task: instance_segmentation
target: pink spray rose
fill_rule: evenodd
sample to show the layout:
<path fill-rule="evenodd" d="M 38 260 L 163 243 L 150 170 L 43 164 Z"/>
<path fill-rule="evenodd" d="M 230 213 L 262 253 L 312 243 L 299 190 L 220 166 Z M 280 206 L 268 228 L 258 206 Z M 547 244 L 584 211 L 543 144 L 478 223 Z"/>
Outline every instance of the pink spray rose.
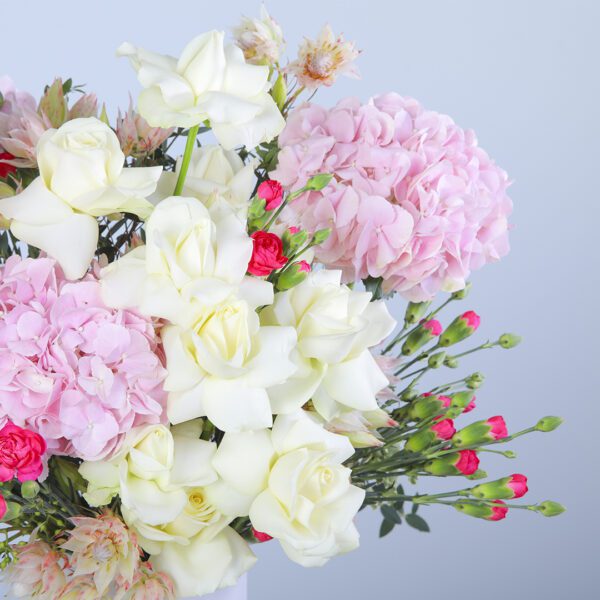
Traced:
<path fill-rule="evenodd" d="M 281 240 L 276 234 L 263 231 L 258 231 L 251 235 L 253 242 L 253 252 L 248 267 L 248 272 L 259 277 L 270 275 L 273 271 L 281 268 L 287 263 L 288 259 L 283 254 L 283 245 Z"/>
<path fill-rule="evenodd" d="M 332 234 L 317 250 L 317 258 L 329 266 L 343 269 L 346 281 L 382 276 L 386 290 L 396 290 L 412 301 L 430 300 L 439 290 L 454 291 L 463 288 L 471 272 L 490 262 L 497 261 L 508 252 L 508 219 L 513 206 L 506 192 L 509 178 L 478 145 L 474 133 L 457 126 L 450 117 L 425 109 L 415 100 L 391 93 L 373 98 L 366 105 L 353 98 L 343 100 L 329 110 L 313 104 L 304 104 L 291 113 L 286 127 L 279 137 L 280 150 L 278 166 L 271 174 L 289 190 L 298 190 L 316 173 L 333 173 L 332 182 L 322 191 L 305 193 L 288 206 L 282 215 L 285 223 L 299 223 L 303 229 L 313 231 L 331 226 Z"/>
<path fill-rule="evenodd" d="M 431 429 L 436 435 L 439 440 L 449 440 L 453 437 L 456 432 L 454 425 L 453 419 L 444 419 L 438 421 L 435 425 L 431 426 Z"/>
<path fill-rule="evenodd" d="M 283 189 L 281 184 L 275 180 L 266 180 L 259 185 L 257 191 L 257 197 L 266 201 L 265 210 L 267 211 L 271 211 L 277 208 L 281 205 L 283 198 Z"/>
<path fill-rule="evenodd" d="M 0 431 L 0 482 L 5 482 L 17 477 L 19 482 L 35 480 L 40 476 L 43 470 L 43 463 L 42 459 L 46 451 L 46 444 L 44 440 L 39 434 L 19 427 L 9 421 Z"/>
<path fill-rule="evenodd" d="M 511 488 L 514 494 L 513 498 L 520 498 L 524 496 L 528 491 L 527 480 L 527 476 L 520 474 L 512 474 L 507 484 L 509 488 Z"/>
<path fill-rule="evenodd" d="M 487 419 L 486 422 L 490 428 L 489 434 L 492 438 L 496 440 L 505 438 L 508 436 L 508 432 L 503 416 L 495 416 Z"/>
<path fill-rule="evenodd" d="M 479 460 L 477 455 L 475 451 L 471 450 L 462 450 L 458 452 L 459 456 L 458 460 L 455 465 L 456 469 L 466 476 L 471 475 L 476 472 L 479 467 Z"/>
<path fill-rule="evenodd" d="M 165 421 L 166 396 L 162 384 L 166 375 L 158 338 L 152 321 L 133 311 L 109 309 L 103 304 L 97 279 L 92 274 L 77 282 L 68 281 L 56 263 L 49 258 L 25 259 L 12 255 L 0 269 L 0 414 L 6 415 L 14 424 L 39 433 L 47 442 L 50 454 L 63 454 L 89 460 L 97 460 L 106 457 L 116 450 L 125 434 L 134 426 Z"/>

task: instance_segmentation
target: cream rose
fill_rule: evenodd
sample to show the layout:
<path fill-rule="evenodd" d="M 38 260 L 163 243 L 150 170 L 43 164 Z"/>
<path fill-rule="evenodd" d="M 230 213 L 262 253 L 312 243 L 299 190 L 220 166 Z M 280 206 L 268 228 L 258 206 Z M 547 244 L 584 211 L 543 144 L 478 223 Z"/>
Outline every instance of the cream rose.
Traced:
<path fill-rule="evenodd" d="M 178 598 L 202 596 L 211 593 L 221 588 L 234 585 L 242 574 L 249 570 L 256 563 L 256 558 L 245 541 L 230 527 L 226 527 L 214 537 L 208 540 L 199 535 L 191 539 L 189 545 L 165 544 L 159 554 L 149 557 L 156 571 L 167 573 L 174 581 Z"/>
<path fill-rule="evenodd" d="M 94 118 L 80 118 L 69 121 L 56 130 L 48 130 L 42 135 L 37 148 L 37 160 L 41 174 L 22 193 L 0 200 L 0 212 L 4 217 L 12 220 L 11 229 L 16 237 L 46 252 L 60 263 L 67 277 L 75 279 L 84 275 L 94 255 L 98 239 L 98 227 L 96 217 L 118 212 L 130 212 L 146 219 L 153 207 L 147 199 L 155 190 L 163 167 L 124 168 L 124 157 L 116 135 L 107 125 Z"/>
<path fill-rule="evenodd" d="M 195 38 L 185 47 L 179 59 L 149 52 L 125 42 L 118 50 L 118 54 L 129 58 L 144 89 L 138 98 L 138 111 L 153 127 L 190 127 L 209 120 L 214 133 L 221 145 L 228 150 L 240 145 L 253 147 L 278 135 L 285 125 L 285 121 L 269 93 L 269 67 L 246 64 L 242 50 L 234 45 L 224 46 L 224 32 L 211 31 Z"/>
<path fill-rule="evenodd" d="M 237 431 L 266 428 L 272 424 L 272 415 L 267 388 L 284 382 L 296 369 L 289 357 L 297 339 L 295 332 L 291 327 L 260 327 L 258 317 L 253 307 L 243 300 L 233 299 L 199 313 L 195 323 L 190 327 L 170 326 L 163 328 L 162 337 L 167 359 L 168 376 L 164 388 L 169 392 L 168 413 L 171 422 L 179 423 L 205 415 L 222 431 Z"/>
<path fill-rule="evenodd" d="M 118 494 L 131 522 L 139 521 L 150 526 L 164 525 L 173 522 L 182 512 L 188 502 L 186 488 L 203 486 L 215 482 L 218 477 L 210 464 L 217 445 L 187 435 L 173 436 L 167 426 L 153 425 L 132 430 L 128 435 L 119 453 L 109 461 L 84 462 L 80 468 L 80 473 L 89 482 L 85 498 L 91 506 L 105 506 Z M 195 456 L 190 463 L 189 456 Z"/>
<path fill-rule="evenodd" d="M 311 274 L 304 282 L 288 291 L 276 294 L 274 303 L 261 311 L 261 324 L 291 326 L 297 331 L 298 343 L 293 356 L 298 368 L 296 374 L 286 382 L 269 389 L 273 412 L 277 414 L 293 412 L 312 398 L 316 410 L 328 422 L 346 410 L 374 411 L 378 409 L 375 394 L 389 383 L 368 349 L 379 343 L 393 330 L 395 323 L 383 302 L 371 302 L 371 293 L 353 291 L 340 283 L 341 271 L 319 271 Z"/>
<path fill-rule="evenodd" d="M 253 308 L 272 302 L 273 294 L 272 284 L 245 275 L 252 250 L 252 242 L 246 232 L 245 225 L 235 215 L 225 201 L 216 201 L 209 210 L 196 198 L 172 197 L 160 202 L 146 224 L 146 245 L 138 247 L 104 269 L 101 273 L 103 298 L 107 305 L 118 308 L 138 308 L 143 314 L 163 318 L 188 328 L 206 308 L 223 302 L 232 296 L 243 299 Z"/>
<path fill-rule="evenodd" d="M 227 151 L 217 145 L 206 145 L 193 151 L 186 179 L 182 191 L 182 195 L 197 198 L 202 201 L 204 205 L 210 208 L 215 201 L 222 199 L 226 201 L 241 220 L 246 221 L 250 199 L 256 183 L 256 177 L 254 173 L 255 164 L 251 161 L 246 165 L 235 151 Z M 180 168 L 179 160 L 175 172 L 164 172 L 160 179 L 157 191 L 153 199 L 160 200 L 172 195 L 175 188 Z"/>
<path fill-rule="evenodd" d="M 350 470 L 341 464 L 355 452 L 348 439 L 327 431 L 304 411 L 300 410 L 291 414 L 278 416 L 271 432 L 267 431 L 235 434 L 227 433 L 213 460 L 213 466 L 219 474 L 219 481 L 205 488 L 213 505 L 225 507 L 231 513 L 236 506 L 241 511 L 246 507 L 253 525 L 258 530 L 279 539 L 286 554 L 293 560 L 305 566 L 320 566 L 334 555 L 352 550 L 358 546 L 358 533 L 352 521 L 363 502 L 365 492 L 350 484 Z"/>

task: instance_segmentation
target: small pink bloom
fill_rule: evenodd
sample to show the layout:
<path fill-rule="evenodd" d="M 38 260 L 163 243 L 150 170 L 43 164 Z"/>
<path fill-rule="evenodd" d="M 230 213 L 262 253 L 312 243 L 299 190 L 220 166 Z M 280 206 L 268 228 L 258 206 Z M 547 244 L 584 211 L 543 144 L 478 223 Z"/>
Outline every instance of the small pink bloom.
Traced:
<path fill-rule="evenodd" d="M 300 228 L 294 226 L 290 226 L 289 228 L 288 226 L 288 232 L 292 235 L 294 235 L 300 232 L 301 231 Z"/>
<path fill-rule="evenodd" d="M 472 311 L 467 311 L 460 316 L 466 322 L 467 326 L 471 328 L 475 331 L 479 327 L 481 320 L 480 316 L 476 312 Z"/>
<path fill-rule="evenodd" d="M 476 408 L 476 398 L 474 395 L 472 399 L 469 403 L 465 408 L 463 411 L 463 414 L 466 413 L 470 412 Z"/>
<path fill-rule="evenodd" d="M 307 261 L 303 260 L 298 262 L 298 267 L 299 271 L 308 273 L 311 271 L 311 267 L 309 263 Z"/>
<path fill-rule="evenodd" d="M 438 320 L 433 319 L 426 322 L 422 323 L 422 327 L 430 331 L 433 336 L 438 336 L 442 334 L 443 328 L 441 324 Z"/>
<path fill-rule="evenodd" d="M 46 450 L 46 444 L 43 438 L 37 433 L 20 428 L 9 421 L 0 431 L 0 481 L 10 481 L 15 475 L 20 482 L 38 479 L 43 470 L 42 458 Z"/>
<path fill-rule="evenodd" d="M 252 531 L 255 538 L 259 543 L 263 543 L 269 541 L 273 539 L 272 536 L 269 535 L 263 532 L 261 532 L 253 528 Z"/>
<path fill-rule="evenodd" d="M 455 466 L 462 474 L 466 476 L 471 475 L 476 472 L 479 466 L 479 460 L 475 451 L 471 450 L 460 450 L 459 453 L 459 459 L 455 465 Z"/>
<path fill-rule="evenodd" d="M 487 520 L 492 521 L 498 521 L 503 519 L 507 516 L 508 508 L 502 500 L 497 500 L 493 502 L 496 505 L 491 507 L 492 512 L 491 516 L 487 517 Z"/>
<path fill-rule="evenodd" d="M 504 420 L 502 416 L 495 416 L 485 420 L 490 427 L 490 433 L 492 437 L 496 440 L 506 438 L 508 435 L 508 431 Z"/>
<path fill-rule="evenodd" d="M 0 521 L 3 519 L 7 511 L 7 505 L 4 497 L 0 494 Z"/>
<path fill-rule="evenodd" d="M 251 235 L 253 242 L 253 252 L 248 267 L 248 272 L 259 277 L 270 275 L 273 271 L 281 268 L 287 263 L 288 259 L 283 254 L 283 245 L 281 240 L 276 234 L 263 231 L 258 231 Z"/>
<path fill-rule="evenodd" d="M 438 439 L 443 440 L 448 440 L 452 438 L 456 432 L 453 421 L 452 419 L 443 419 L 431 427 L 431 430 L 437 435 Z"/>
<path fill-rule="evenodd" d="M 510 480 L 507 485 L 513 490 L 514 494 L 513 498 L 519 498 L 523 496 L 528 492 L 527 481 L 527 476 L 520 474 L 513 474 Z"/>
<path fill-rule="evenodd" d="M 268 179 L 260 184 L 257 190 L 257 196 L 261 199 L 266 201 L 265 210 L 270 212 L 280 206 L 283 200 L 283 189 L 281 183 L 275 180 Z"/>

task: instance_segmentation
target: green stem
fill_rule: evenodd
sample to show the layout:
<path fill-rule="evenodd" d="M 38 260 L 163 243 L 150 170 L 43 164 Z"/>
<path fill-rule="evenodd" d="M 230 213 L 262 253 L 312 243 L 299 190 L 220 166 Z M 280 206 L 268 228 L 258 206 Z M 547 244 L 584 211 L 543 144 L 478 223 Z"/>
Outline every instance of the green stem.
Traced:
<path fill-rule="evenodd" d="M 192 153 L 194 149 L 197 136 L 200 125 L 192 126 L 188 131 L 186 145 L 175 189 L 172 195 L 177 196 L 181 195 L 191 159 Z"/>

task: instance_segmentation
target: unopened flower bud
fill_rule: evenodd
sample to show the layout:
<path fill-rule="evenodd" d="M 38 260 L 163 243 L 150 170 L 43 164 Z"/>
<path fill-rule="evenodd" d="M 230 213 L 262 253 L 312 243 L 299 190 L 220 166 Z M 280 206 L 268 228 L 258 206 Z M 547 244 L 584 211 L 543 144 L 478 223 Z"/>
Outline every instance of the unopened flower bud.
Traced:
<path fill-rule="evenodd" d="M 315 232 L 313 236 L 313 240 L 312 240 L 315 245 L 319 245 L 324 243 L 328 239 L 331 234 L 331 228 L 325 228 L 327 229 L 322 229 Z"/>
<path fill-rule="evenodd" d="M 68 107 L 63 88 L 63 83 L 61 79 L 57 77 L 51 85 L 47 87 L 40 101 L 38 109 L 39 113 L 44 115 L 54 128 L 58 128 L 66 121 L 68 113 Z"/>
<path fill-rule="evenodd" d="M 448 396 L 443 396 L 433 395 L 426 393 L 414 401 L 408 406 L 402 409 L 411 420 L 418 421 L 422 421 L 427 420 L 435 416 L 444 414 L 444 411 L 450 406 L 451 400 Z"/>
<path fill-rule="evenodd" d="M 513 499 L 520 498 L 526 494 L 528 490 L 527 483 L 527 476 L 520 474 L 513 474 L 513 475 L 494 481 L 484 483 L 474 487 L 470 490 L 472 495 L 481 499 Z"/>
<path fill-rule="evenodd" d="M 461 300 L 465 299 L 468 295 L 470 291 L 472 286 L 471 282 L 467 282 L 464 288 L 455 292 L 451 295 L 452 300 Z"/>
<path fill-rule="evenodd" d="M 557 516 L 561 514 L 566 510 L 565 507 L 558 503 L 553 501 L 545 501 L 535 506 L 535 510 L 544 516 L 549 517 Z"/>
<path fill-rule="evenodd" d="M 292 264 L 282 272 L 277 281 L 276 286 L 279 291 L 283 291 L 288 290 L 298 285 L 304 281 L 311 270 L 310 265 L 305 261 L 300 261 Z"/>
<path fill-rule="evenodd" d="M 467 475 L 471 475 L 477 471 L 479 466 L 479 460 L 475 451 L 471 450 L 462 450 L 460 451 L 444 455 L 444 456 L 427 461 L 424 466 L 424 470 L 435 476 Z"/>
<path fill-rule="evenodd" d="M 536 430 L 542 432 L 550 432 L 558 428 L 562 424 L 563 420 L 562 418 L 554 416 L 546 416 L 538 421 L 535 427 Z"/>
<path fill-rule="evenodd" d="M 282 110 L 286 102 L 287 98 L 287 85 L 284 76 L 280 73 L 271 90 L 271 94 L 280 111 Z"/>
<path fill-rule="evenodd" d="M 487 441 L 493 441 L 502 439 L 508 436 L 508 433 L 505 422 L 502 416 L 495 416 L 488 419 L 474 422 L 456 433 L 452 440 L 452 444 L 456 447 L 472 446 L 483 443 Z"/>
<path fill-rule="evenodd" d="M 458 511 L 470 516 L 491 521 L 498 521 L 503 519 L 507 516 L 508 508 L 500 499 L 491 504 L 464 502 L 460 502 L 454 505 Z"/>
<path fill-rule="evenodd" d="M 442 330 L 441 324 L 436 320 L 430 320 L 420 324 L 406 339 L 401 350 L 403 355 L 408 356 L 412 354 L 435 338 L 441 334 Z"/>
<path fill-rule="evenodd" d="M 20 517 L 22 513 L 22 507 L 18 504 L 14 502 L 5 502 L 6 506 L 4 511 L 4 515 L 0 519 L 1 522 L 10 522 Z"/>
<path fill-rule="evenodd" d="M 446 351 L 441 351 L 429 357 L 428 362 L 428 367 L 435 369 L 439 368 L 443 365 L 446 355 Z"/>
<path fill-rule="evenodd" d="M 480 372 L 475 372 L 466 378 L 465 381 L 466 386 L 471 389 L 478 389 L 483 383 L 486 377 Z"/>
<path fill-rule="evenodd" d="M 444 419 L 439 421 L 435 425 L 419 431 L 412 435 L 407 441 L 405 445 L 405 449 L 414 452 L 421 452 L 434 444 L 451 439 L 456 431 L 452 419 Z"/>
<path fill-rule="evenodd" d="M 470 404 L 474 401 L 475 397 L 471 391 L 463 391 L 452 394 L 449 409 L 445 415 L 449 418 L 456 418 L 464 412 Z"/>
<path fill-rule="evenodd" d="M 445 366 L 449 368 L 456 368 L 460 365 L 458 359 L 452 356 L 447 356 L 444 360 L 444 366 Z"/>
<path fill-rule="evenodd" d="M 410 325 L 415 324 L 421 320 L 425 315 L 428 309 L 431 304 L 431 301 L 424 301 L 422 302 L 410 302 L 407 307 L 405 313 L 404 319 L 405 323 Z"/>
<path fill-rule="evenodd" d="M 440 346 L 447 347 L 462 341 L 470 336 L 476 331 L 480 324 L 480 317 L 473 311 L 467 311 L 453 321 L 442 334 L 440 338 Z"/>
<path fill-rule="evenodd" d="M 500 346 L 505 349 L 510 349 L 515 347 L 521 343 L 522 337 L 515 334 L 509 333 L 505 333 L 500 336 L 498 340 Z"/>
<path fill-rule="evenodd" d="M 284 251 L 287 256 L 291 256 L 298 250 L 306 244 L 308 240 L 308 234 L 307 232 L 296 227 L 290 227 L 283 233 L 282 239 L 284 246 Z"/>
<path fill-rule="evenodd" d="M 25 481 L 21 486 L 21 494 L 23 498 L 27 499 L 31 499 L 36 497 L 40 491 L 40 487 L 36 480 Z"/>
<path fill-rule="evenodd" d="M 315 175 L 309 179 L 304 187 L 305 190 L 310 191 L 319 191 L 326 187 L 331 181 L 333 177 L 333 175 L 329 173 L 321 173 Z"/>
<path fill-rule="evenodd" d="M 370 427 L 377 429 L 384 428 L 397 427 L 398 423 L 385 411 L 381 409 L 376 409 L 369 411 L 363 412 L 362 415 L 367 421 Z"/>

